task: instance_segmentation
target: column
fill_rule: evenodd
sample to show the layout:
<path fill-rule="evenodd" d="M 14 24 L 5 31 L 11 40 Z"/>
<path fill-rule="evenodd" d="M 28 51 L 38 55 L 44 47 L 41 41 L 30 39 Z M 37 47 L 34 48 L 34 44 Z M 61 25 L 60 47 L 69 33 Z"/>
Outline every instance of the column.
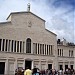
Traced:
<path fill-rule="evenodd" d="M 5 74 L 6 74 L 10 73 L 8 71 L 8 59 L 6 59 L 5 66 Z"/>
<path fill-rule="evenodd" d="M 55 69 L 56 69 L 55 66 L 56 68 L 56 63 L 55 65 L 56 61 L 54 60 L 53 59 L 53 64 L 52 68 Z"/>
<path fill-rule="evenodd" d="M 17 40 L 16 42 L 16 53 L 17 51 Z"/>
<path fill-rule="evenodd" d="M 38 55 L 39 53 L 39 42 L 38 44 Z"/>
<path fill-rule="evenodd" d="M 21 41 L 22 43 L 21 48 L 21 52 L 23 52 L 23 41 Z"/>
<path fill-rule="evenodd" d="M 41 60 L 39 60 L 39 68 L 41 71 Z"/>
<path fill-rule="evenodd" d="M 24 53 L 26 53 L 26 44 L 24 40 Z"/>
<path fill-rule="evenodd" d="M 34 67 L 34 59 L 32 62 L 31 69 L 35 68 Z"/>
<path fill-rule="evenodd" d="M 37 55 L 38 53 L 38 42 L 37 44 Z"/>
<path fill-rule="evenodd" d="M 46 69 L 48 69 L 48 64 L 46 60 Z"/>
<path fill-rule="evenodd" d="M 50 54 L 50 44 L 49 46 L 49 56 Z"/>
<path fill-rule="evenodd" d="M 9 52 L 9 41 L 8 39 L 7 46 L 7 52 Z"/>
<path fill-rule="evenodd" d="M 2 50 L 3 44 L 3 40 L 2 38 L 1 47 L 1 52 Z"/>
<path fill-rule="evenodd" d="M 47 44 L 46 46 L 46 56 L 47 54 Z"/>
<path fill-rule="evenodd" d="M 73 67 L 75 70 L 75 57 L 74 60 L 74 67 Z M 75 46 L 74 48 L 74 58 L 75 56 Z"/>
<path fill-rule="evenodd" d="M 53 55 L 52 48 L 52 44 L 51 47 L 51 55 Z"/>
<path fill-rule="evenodd" d="M 55 65 L 55 69 L 58 70 L 58 61 L 59 63 L 58 59 L 57 50 L 57 46 L 53 46 L 55 47 L 53 48 L 55 52 L 55 59 L 54 57 Z"/>
<path fill-rule="evenodd" d="M 17 58 L 15 58 L 14 69 L 16 70 L 18 68 L 17 65 Z"/>
<path fill-rule="evenodd" d="M 19 54 L 20 52 L 20 40 L 19 42 Z"/>
<path fill-rule="evenodd" d="M 63 72 L 65 72 L 65 63 L 63 61 Z"/>
<path fill-rule="evenodd" d="M 68 68 L 70 68 L 70 60 L 68 63 Z"/>
<path fill-rule="evenodd" d="M 54 55 L 54 51 L 56 51 L 54 49 L 54 45 L 52 45 L 52 55 Z"/>
<path fill-rule="evenodd" d="M 23 64 L 23 69 L 25 69 L 25 58 Z"/>
<path fill-rule="evenodd" d="M 39 45 L 39 55 L 40 53 L 40 43 Z"/>
<path fill-rule="evenodd" d="M 23 42 L 23 54 L 25 50 L 25 42 Z"/>
<path fill-rule="evenodd" d="M 48 56 L 49 54 L 49 44 L 48 46 Z"/>
<path fill-rule="evenodd" d="M 31 42 L 31 54 L 33 54 L 33 42 Z"/>
<path fill-rule="evenodd" d="M 6 49 L 6 40 L 5 38 L 4 47 L 4 52 Z"/>
<path fill-rule="evenodd" d="M 14 53 L 15 42 L 13 39 L 13 51 Z"/>
<path fill-rule="evenodd" d="M 12 42 L 13 41 L 9 40 L 10 44 L 9 42 L 10 46 L 9 50 L 10 48 L 10 52 L 13 52 L 11 50 L 11 46 Z"/>
<path fill-rule="evenodd" d="M 45 43 L 44 45 L 44 56 L 45 54 Z"/>
<path fill-rule="evenodd" d="M 45 56 L 46 54 L 46 43 L 45 45 Z"/>
<path fill-rule="evenodd" d="M 50 46 L 50 56 L 51 54 L 51 44 Z"/>

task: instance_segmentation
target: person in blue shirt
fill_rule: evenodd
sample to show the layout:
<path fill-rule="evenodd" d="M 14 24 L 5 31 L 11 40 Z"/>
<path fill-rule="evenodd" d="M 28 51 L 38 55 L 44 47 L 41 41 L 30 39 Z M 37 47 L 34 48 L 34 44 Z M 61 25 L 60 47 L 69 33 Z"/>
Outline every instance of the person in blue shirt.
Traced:
<path fill-rule="evenodd" d="M 41 75 L 39 74 L 41 73 L 37 72 L 37 68 L 34 68 L 33 71 L 32 75 Z"/>

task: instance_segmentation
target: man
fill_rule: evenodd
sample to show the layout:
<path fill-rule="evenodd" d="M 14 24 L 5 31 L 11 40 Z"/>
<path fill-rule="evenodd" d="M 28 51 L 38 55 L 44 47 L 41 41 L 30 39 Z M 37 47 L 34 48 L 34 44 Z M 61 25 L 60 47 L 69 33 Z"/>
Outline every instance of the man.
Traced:
<path fill-rule="evenodd" d="M 24 75 L 32 75 L 32 71 L 28 68 L 30 67 L 27 67 L 24 73 Z"/>

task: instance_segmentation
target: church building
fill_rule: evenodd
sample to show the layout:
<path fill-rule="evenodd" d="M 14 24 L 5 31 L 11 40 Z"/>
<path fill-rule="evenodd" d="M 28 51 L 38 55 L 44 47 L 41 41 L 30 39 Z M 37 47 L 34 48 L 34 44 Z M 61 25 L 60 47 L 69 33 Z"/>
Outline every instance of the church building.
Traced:
<path fill-rule="evenodd" d="M 23 69 L 25 69 L 27 65 L 28 67 L 29 65 L 30 69 L 33 69 L 34 65 L 35 66 L 40 69 L 49 69 L 53 68 L 57 69 L 57 54 L 56 56 L 57 50 L 57 35 L 54 33 L 50 31 L 45 28 L 45 20 L 43 19 L 31 12 L 30 11 L 29 4 L 28 6 L 28 10 L 25 12 L 14 12 L 10 13 L 10 14 L 7 18 L 7 22 L 1 22 L 0 25 L 0 70 L 1 74 L 11 74 L 15 73 L 15 69 L 17 69 L 19 67 L 23 67 Z"/>
<path fill-rule="evenodd" d="M 15 69 L 20 68 L 18 67 L 22 67 L 24 70 L 28 65 L 30 68 L 31 69 L 35 68 L 33 67 L 35 66 L 41 70 L 46 69 L 55 69 L 57 70 L 63 66 L 61 63 L 63 59 L 66 60 L 66 58 L 64 57 L 58 57 L 57 40 L 57 35 L 54 33 L 50 31 L 45 28 L 45 20 L 36 15 L 30 11 L 30 5 L 28 5 L 28 10 L 24 12 L 14 12 L 10 13 L 10 14 L 7 18 L 7 22 L 1 22 L 0 25 L 0 74 L 13 74 L 15 73 Z M 71 57 L 72 64 L 71 68 L 74 64 L 74 59 L 75 61 L 74 57 L 73 60 Z M 58 64 L 58 60 L 60 60 L 59 62 Z"/>

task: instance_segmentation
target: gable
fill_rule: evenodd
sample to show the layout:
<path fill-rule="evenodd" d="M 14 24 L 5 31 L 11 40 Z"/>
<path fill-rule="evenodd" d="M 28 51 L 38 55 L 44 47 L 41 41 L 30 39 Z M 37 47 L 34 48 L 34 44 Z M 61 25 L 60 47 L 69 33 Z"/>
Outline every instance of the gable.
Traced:
<path fill-rule="evenodd" d="M 7 19 L 8 21 L 11 20 L 12 24 L 19 27 L 26 27 L 31 26 L 37 28 L 35 27 L 40 28 L 40 27 L 44 29 L 45 29 L 45 20 L 44 20 L 36 15 L 30 12 L 13 12 L 15 13 L 11 13 L 8 17 Z"/>

